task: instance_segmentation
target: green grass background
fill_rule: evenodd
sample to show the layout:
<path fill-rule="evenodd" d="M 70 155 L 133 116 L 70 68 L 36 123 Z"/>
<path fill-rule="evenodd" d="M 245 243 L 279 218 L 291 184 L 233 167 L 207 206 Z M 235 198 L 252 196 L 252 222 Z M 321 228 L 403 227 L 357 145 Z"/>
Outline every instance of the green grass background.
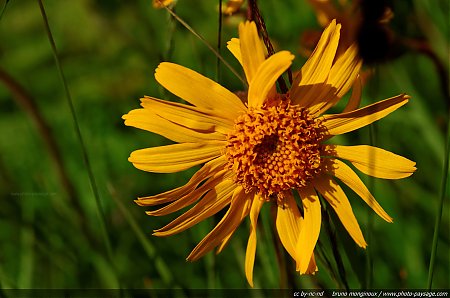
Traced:
<path fill-rule="evenodd" d="M 217 222 L 219 217 L 212 218 L 176 236 L 161 239 L 151 236 L 152 230 L 167 224 L 175 216 L 149 217 L 133 201 L 136 197 L 154 194 L 179 186 L 187 181 L 196 169 L 174 174 L 153 174 L 136 170 L 126 159 L 133 150 L 169 143 L 163 137 L 122 125 L 121 115 L 139 106 L 139 98 L 144 95 L 177 100 L 157 84 L 153 76 L 154 70 L 161 61 L 172 61 L 193 69 L 213 79 L 217 79 L 216 58 L 202 43 L 183 27 L 170 19 L 166 11 L 153 9 L 150 0 L 117 1 L 113 0 L 44 1 L 47 13 L 99 190 L 112 252 L 109 257 L 102 233 L 99 215 L 61 81 L 58 74 L 37 1 L 10 0 L 0 23 L 0 67 L 17 81 L 32 97 L 55 139 L 62 158 L 62 164 L 75 190 L 72 198 L 61 184 L 54 162 L 41 134 L 27 111 L 4 85 L 0 84 L 0 283 L 2 289 L 65 288 L 247 288 L 244 271 L 245 250 L 248 236 L 248 220 L 244 221 L 226 249 L 218 257 L 211 253 L 197 262 L 189 263 L 184 260 L 190 251 Z M 376 73 L 364 89 L 363 105 L 405 92 L 413 97 L 409 104 L 377 123 L 374 128 L 375 145 L 415 160 L 418 170 L 412 177 L 398 181 L 364 180 L 370 185 L 378 201 L 395 220 L 391 225 L 373 215 L 370 220 L 369 210 L 355 194 L 347 192 L 366 238 L 370 237 L 368 251 L 357 248 L 340 226 L 336 224 L 336 241 L 331 243 L 323 226 L 320 238 L 320 248 L 330 261 L 331 268 L 319 258 L 319 272 L 313 277 L 296 275 L 290 258 L 285 258 L 285 268 L 280 270 L 272 237 L 269 208 L 263 208 L 254 273 L 255 287 L 338 288 L 343 286 L 330 245 L 338 245 L 349 287 L 356 289 L 366 285 L 376 288 L 409 289 L 426 287 L 443 161 L 446 108 L 439 75 L 430 59 L 418 53 L 407 52 L 399 58 L 376 67 Z M 399 3 L 392 26 L 399 36 L 425 39 L 440 58 L 448 73 L 449 1 L 414 0 Z M 308 29 L 319 29 L 314 13 L 305 1 L 285 1 L 265 0 L 259 4 L 276 49 L 286 49 L 296 54 L 294 69 L 298 69 L 306 60 L 298 54 L 301 34 Z M 217 45 L 218 1 L 179 0 L 175 11 L 213 46 Z M 434 274 L 433 288 L 449 288 L 449 198 L 447 189 Z M 241 71 L 225 47 L 226 40 L 237 36 L 237 19 L 226 18 L 223 25 L 221 50 L 225 59 Z M 370 143 L 369 128 L 334 139 L 340 143 L 351 145 Z M 221 66 L 220 82 L 231 90 L 241 90 L 242 86 L 229 70 Z M 367 285 L 365 263 L 369 252 L 373 263 L 373 276 Z M 368 237 L 369 220 L 374 225 Z"/>

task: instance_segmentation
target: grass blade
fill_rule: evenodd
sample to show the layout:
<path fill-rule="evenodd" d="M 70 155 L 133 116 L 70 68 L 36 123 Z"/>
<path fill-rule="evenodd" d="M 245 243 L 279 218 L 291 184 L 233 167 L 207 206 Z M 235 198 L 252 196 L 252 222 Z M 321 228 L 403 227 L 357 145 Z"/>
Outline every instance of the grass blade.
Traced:
<path fill-rule="evenodd" d="M 69 106 L 78 141 L 81 147 L 83 158 L 95 199 L 97 209 L 100 219 L 100 227 L 101 233 L 104 239 L 108 257 L 109 257 L 111 265 L 116 272 L 113 260 L 111 244 L 106 227 L 106 217 L 102 208 L 99 194 L 92 168 L 90 163 L 85 144 L 83 139 L 78 121 L 73 103 L 66 79 L 64 75 L 58 54 L 55 42 L 52 35 L 45 9 L 43 5 L 42 0 L 38 0 L 40 11 L 43 18 L 45 28 L 52 50 L 58 72 L 64 88 L 65 96 Z"/>
<path fill-rule="evenodd" d="M 432 286 L 434 270 L 438 245 L 438 238 L 441 222 L 443 207 L 446 194 L 446 189 L 449 182 L 448 176 L 449 166 L 450 144 L 450 112 L 447 121 L 447 125 L 446 146 L 444 156 L 444 163 L 442 175 L 439 203 L 436 218 L 433 238 L 431 255 L 430 260 L 427 287 L 431 291 Z"/>

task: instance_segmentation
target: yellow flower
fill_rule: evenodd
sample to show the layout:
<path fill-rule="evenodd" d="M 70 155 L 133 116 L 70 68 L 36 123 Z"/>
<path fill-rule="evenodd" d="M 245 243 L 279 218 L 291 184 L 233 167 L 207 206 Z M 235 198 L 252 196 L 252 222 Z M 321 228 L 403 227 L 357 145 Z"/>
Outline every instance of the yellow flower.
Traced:
<path fill-rule="evenodd" d="M 222 12 L 223 14 L 227 15 L 231 15 L 239 11 L 243 4 L 244 4 L 244 0 L 228 0 L 224 5 Z"/>
<path fill-rule="evenodd" d="M 177 2 L 174 0 L 153 0 L 152 3 L 154 8 L 163 8 L 167 6 L 172 5 L 170 4 Z"/>
<path fill-rule="evenodd" d="M 178 143 L 133 151 L 129 159 L 137 169 L 159 173 L 177 172 L 205 163 L 185 185 L 158 195 L 140 198 L 135 202 L 142 206 L 166 205 L 147 214 L 155 216 L 167 215 L 192 205 L 190 209 L 165 226 L 155 231 L 155 236 L 169 236 L 183 231 L 227 207 L 227 212 L 216 226 L 191 252 L 187 260 L 196 260 L 217 246 L 217 253 L 222 250 L 245 217 L 250 217 L 250 234 L 246 253 L 245 270 L 248 282 L 253 286 L 252 280 L 257 238 L 257 222 L 259 213 L 264 203 L 272 203 L 277 207 L 276 228 L 281 242 L 296 263 L 296 268 L 301 274 L 317 272 L 313 251 L 319 235 L 321 223 L 319 192 L 335 211 L 345 228 L 360 247 L 367 246 L 348 199 L 335 178 L 352 189 L 384 220 L 392 222 L 391 217 L 385 212 L 346 161 L 365 174 L 384 179 L 397 179 L 409 176 L 415 171 L 415 163 L 405 158 L 375 147 L 330 145 L 328 141 L 334 136 L 358 129 L 386 116 L 407 102 L 409 97 L 403 94 L 356 110 L 353 102 L 358 102 L 361 90 L 354 91 L 345 113 L 322 115 L 340 100 L 353 84 L 361 66 L 354 45 L 339 57 L 335 57 L 341 27 L 334 20 L 324 32 L 315 50 L 295 79 L 288 94 L 277 94 L 275 84 L 279 76 L 289 68 L 295 56 L 284 50 L 266 58 L 264 46 L 258 36 L 255 24 L 249 21 L 239 26 L 239 39 L 234 38 L 228 44 L 229 49 L 242 65 L 248 82 L 248 99 L 244 101 L 220 85 L 196 72 L 175 64 L 162 62 L 156 70 L 155 79 L 173 94 L 187 101 L 190 105 L 165 101 L 150 97 L 141 98 L 142 109 L 133 110 L 123 116 L 127 125 L 157 133 Z M 301 201 L 297 202 L 293 193 L 298 192 Z M 299 211 L 298 202 L 303 205 L 303 214 Z"/>

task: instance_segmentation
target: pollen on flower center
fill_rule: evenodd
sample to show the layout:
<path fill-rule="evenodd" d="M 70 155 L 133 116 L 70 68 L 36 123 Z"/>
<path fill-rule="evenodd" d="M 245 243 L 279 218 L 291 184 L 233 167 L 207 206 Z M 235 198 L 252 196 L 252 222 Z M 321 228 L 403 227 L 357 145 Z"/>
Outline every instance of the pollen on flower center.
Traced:
<path fill-rule="evenodd" d="M 320 172 L 320 142 L 322 138 L 320 132 L 320 120 L 312 118 L 307 110 L 296 105 L 291 105 L 287 99 L 276 105 L 254 109 L 249 109 L 247 113 L 236 119 L 234 130 L 228 134 L 225 154 L 228 160 L 228 166 L 235 174 L 235 181 L 242 185 L 247 192 L 255 190 L 263 196 L 267 197 L 285 190 L 303 187 Z"/>

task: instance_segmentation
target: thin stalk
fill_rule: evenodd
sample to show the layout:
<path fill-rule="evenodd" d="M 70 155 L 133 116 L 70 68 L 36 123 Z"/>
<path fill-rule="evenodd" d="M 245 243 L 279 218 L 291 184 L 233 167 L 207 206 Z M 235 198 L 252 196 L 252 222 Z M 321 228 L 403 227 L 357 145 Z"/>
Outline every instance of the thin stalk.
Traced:
<path fill-rule="evenodd" d="M 436 256 L 438 245 L 438 237 L 440 229 L 442 214 L 443 207 L 446 194 L 446 189 L 449 182 L 448 176 L 449 166 L 450 144 L 450 110 L 447 121 L 446 146 L 444 156 L 444 164 L 442 174 L 442 178 L 441 182 L 439 203 L 436 216 L 434 231 L 430 261 L 429 266 L 429 271 L 428 275 L 427 288 L 431 291 L 432 286 L 435 264 L 436 260 Z"/>
<path fill-rule="evenodd" d="M 268 56 L 275 54 L 273 46 L 270 40 L 264 20 L 261 14 L 257 4 L 257 0 L 249 0 L 249 19 L 255 21 L 258 31 L 262 36 L 262 38 L 268 52 Z M 277 81 L 279 86 L 282 93 L 287 93 L 288 89 L 286 84 L 282 76 L 280 76 Z M 292 73 L 290 68 L 287 69 L 290 81 L 292 82 Z"/>
<path fill-rule="evenodd" d="M 6 0 L 4 5 L 0 14 L 0 20 L 1 20 L 6 10 L 8 4 L 10 0 Z"/>
<path fill-rule="evenodd" d="M 366 275 L 364 289 L 368 289 L 372 288 L 373 274 L 373 265 L 372 250 L 369 244 L 366 248 L 366 267 L 365 273 Z M 373 211 L 369 208 L 367 212 L 367 219 L 368 219 L 366 236 L 368 244 L 371 243 L 373 227 Z M 375 139 L 375 128 L 374 124 L 369 124 L 369 144 L 374 147 L 376 142 Z M 369 176 L 368 181 L 368 190 L 369 188 L 374 196 L 374 180 L 372 176 Z M 375 156 L 369 156 L 369 158 L 375 160 Z"/>
<path fill-rule="evenodd" d="M 220 54 L 217 50 L 213 47 L 200 35 L 182 19 L 169 8 L 169 7 L 165 6 L 164 8 L 181 24 L 188 30 L 204 44 L 210 51 L 214 53 L 214 54 L 231 72 L 242 82 L 244 86 L 247 86 L 247 83 L 242 77 Z"/>
<path fill-rule="evenodd" d="M 116 272 L 112 251 L 111 244 L 106 227 L 106 217 L 102 208 L 99 193 L 96 182 L 82 135 L 71 96 L 66 79 L 63 72 L 56 46 L 49 24 L 45 9 L 41 0 L 37 0 L 39 5 L 41 14 L 43 18 L 45 28 L 52 50 L 58 72 L 63 85 L 66 99 L 68 103 L 78 141 L 81 147 L 83 158 L 88 175 L 95 200 L 98 214 L 100 218 L 100 229 L 105 242 L 107 253 L 112 267 Z"/>
<path fill-rule="evenodd" d="M 222 32 L 222 0 L 219 0 L 219 11 L 218 26 L 217 45 L 217 51 L 221 56 L 221 52 Z M 217 56 L 216 66 L 216 70 L 217 82 L 221 83 L 220 82 L 220 77 L 221 79 L 220 72 L 220 66 L 221 62 L 219 58 Z"/>
<path fill-rule="evenodd" d="M 75 188 L 64 166 L 62 155 L 52 131 L 50 127 L 39 109 L 35 99 L 23 86 L 4 70 L 0 66 L 0 80 L 9 91 L 12 96 L 28 115 L 34 123 L 38 132 L 47 148 L 49 155 L 55 167 L 59 179 L 68 196 L 70 205 L 75 211 L 78 217 L 77 223 L 81 228 L 83 232 L 89 239 L 90 243 L 96 244 L 96 239 L 88 229 L 85 215 L 76 194 Z"/>
<path fill-rule="evenodd" d="M 157 255 L 156 249 L 151 243 L 146 236 L 132 215 L 119 199 L 117 195 L 116 190 L 111 184 L 108 184 L 108 188 L 110 193 L 111 193 L 111 197 L 119 208 L 119 210 L 122 214 L 130 226 L 132 230 L 143 247 L 146 253 L 150 260 L 154 262 L 156 270 L 161 277 L 164 282 L 167 286 L 171 286 L 173 288 L 178 286 L 174 284 L 174 279 L 169 267 L 160 256 Z"/>

